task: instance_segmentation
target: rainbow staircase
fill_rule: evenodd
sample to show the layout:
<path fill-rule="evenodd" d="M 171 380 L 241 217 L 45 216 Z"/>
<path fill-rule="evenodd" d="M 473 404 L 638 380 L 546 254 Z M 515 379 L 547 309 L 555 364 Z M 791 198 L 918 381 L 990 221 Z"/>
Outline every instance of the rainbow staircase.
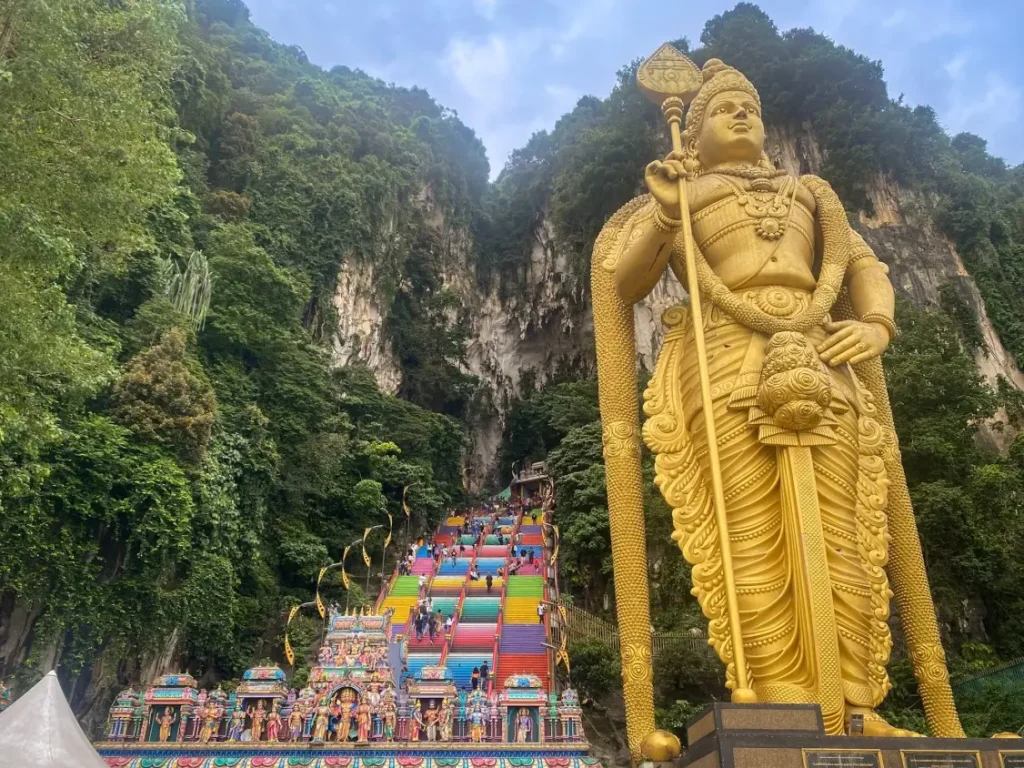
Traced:
<path fill-rule="evenodd" d="M 601 768 L 597 760 L 587 755 L 588 747 L 581 727 L 578 699 L 563 697 L 573 718 L 567 726 L 548 706 L 548 693 L 558 694 L 553 676 L 548 611 L 538 613 L 538 606 L 557 597 L 543 578 L 550 554 L 545 547 L 539 511 L 536 522 L 527 514 L 468 518 L 457 516 L 448 517 L 432 539 L 447 549 L 454 542 L 457 556 L 435 559 L 426 545 L 418 547 L 408 576 L 392 575 L 368 620 L 381 620 L 380 613 L 394 610 L 390 622 L 383 618 L 389 666 L 399 688 L 429 687 L 433 680 L 455 688 L 459 701 L 496 702 L 511 700 L 535 702 L 540 736 L 510 747 L 515 737 L 506 716 L 488 721 L 482 741 L 474 742 L 465 723 L 448 742 L 413 740 L 404 724 L 390 741 L 377 733 L 367 741 L 311 744 L 308 732 L 301 740 L 276 743 L 158 744 L 116 742 L 98 745 L 111 768 L 145 768 L 156 765 L 207 768 L 230 764 L 239 768 L 296 765 L 319 768 L 335 765 L 371 768 L 389 764 L 425 768 L 442 764 L 458 768 L 533 766 L 539 768 Z M 430 600 L 434 612 L 452 620 L 450 630 L 416 636 L 415 621 L 420 600 Z M 474 695 L 474 674 L 486 666 L 488 674 Z"/>

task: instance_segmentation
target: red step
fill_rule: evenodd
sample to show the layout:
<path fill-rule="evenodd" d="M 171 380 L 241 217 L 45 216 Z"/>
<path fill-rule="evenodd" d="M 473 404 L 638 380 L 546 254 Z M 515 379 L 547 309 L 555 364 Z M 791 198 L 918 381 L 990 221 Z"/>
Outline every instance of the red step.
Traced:
<path fill-rule="evenodd" d="M 549 666 L 548 655 L 544 654 L 499 654 L 498 658 L 497 679 L 499 685 L 503 685 L 506 678 L 515 674 L 527 673 L 536 675 L 541 681 L 545 690 L 548 689 Z"/>

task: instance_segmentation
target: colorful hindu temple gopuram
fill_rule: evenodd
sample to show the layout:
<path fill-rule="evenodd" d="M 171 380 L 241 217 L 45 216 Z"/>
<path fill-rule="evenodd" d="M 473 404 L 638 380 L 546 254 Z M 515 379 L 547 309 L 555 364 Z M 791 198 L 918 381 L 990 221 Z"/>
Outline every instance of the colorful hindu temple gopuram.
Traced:
<path fill-rule="evenodd" d="M 524 497 L 448 518 L 431 538 L 411 545 L 372 611 L 327 610 L 323 637 L 305 686 L 296 690 L 278 665 L 250 668 L 236 686 L 204 690 L 189 673 L 162 674 L 143 690 L 124 689 L 110 708 L 105 740 L 96 746 L 111 768 L 269 768 L 273 766 L 408 768 L 443 766 L 454 768 L 580 768 L 599 764 L 588 752 L 577 693 L 570 687 L 558 688 L 553 668 L 564 652 L 549 642 L 551 614 L 544 607 L 557 598 L 550 516 L 551 506 L 536 491 L 544 477 L 538 470 L 524 472 L 516 485 Z"/>

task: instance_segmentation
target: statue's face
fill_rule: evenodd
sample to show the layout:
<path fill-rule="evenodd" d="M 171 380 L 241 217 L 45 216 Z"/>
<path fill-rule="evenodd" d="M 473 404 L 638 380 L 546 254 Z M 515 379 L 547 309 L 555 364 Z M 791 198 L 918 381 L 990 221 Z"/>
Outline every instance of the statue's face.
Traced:
<path fill-rule="evenodd" d="M 724 162 L 747 162 L 756 165 L 760 159 L 764 143 L 764 127 L 756 100 L 746 92 L 737 90 L 720 93 L 709 102 L 697 141 L 698 156 L 703 167 L 709 169 Z"/>

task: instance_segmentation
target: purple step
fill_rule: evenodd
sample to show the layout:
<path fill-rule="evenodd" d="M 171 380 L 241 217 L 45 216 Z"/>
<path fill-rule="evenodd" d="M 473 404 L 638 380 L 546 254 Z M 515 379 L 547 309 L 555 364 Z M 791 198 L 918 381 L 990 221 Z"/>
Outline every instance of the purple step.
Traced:
<path fill-rule="evenodd" d="M 545 629 L 543 625 L 525 625 L 505 624 L 502 628 L 499 649 L 499 653 L 544 653 L 545 649 L 543 644 L 546 640 Z"/>

